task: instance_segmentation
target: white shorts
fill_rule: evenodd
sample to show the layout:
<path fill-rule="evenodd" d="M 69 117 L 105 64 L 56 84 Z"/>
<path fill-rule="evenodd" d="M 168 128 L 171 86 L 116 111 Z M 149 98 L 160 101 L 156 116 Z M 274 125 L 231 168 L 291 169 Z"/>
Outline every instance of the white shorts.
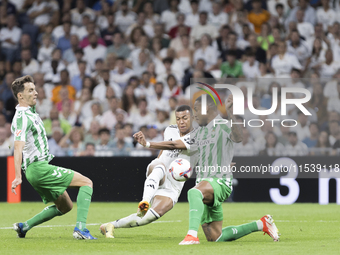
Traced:
<path fill-rule="evenodd" d="M 179 182 L 174 180 L 170 174 L 167 168 L 167 165 L 165 169 L 166 170 L 165 174 L 166 176 L 165 180 L 163 184 L 159 186 L 154 196 L 158 195 L 168 197 L 172 199 L 174 205 L 176 204 L 181 193 L 182 189 L 184 185 L 184 182 Z M 147 177 L 148 172 L 150 164 L 163 164 L 162 161 L 157 158 L 156 158 L 147 166 L 146 177 Z"/>

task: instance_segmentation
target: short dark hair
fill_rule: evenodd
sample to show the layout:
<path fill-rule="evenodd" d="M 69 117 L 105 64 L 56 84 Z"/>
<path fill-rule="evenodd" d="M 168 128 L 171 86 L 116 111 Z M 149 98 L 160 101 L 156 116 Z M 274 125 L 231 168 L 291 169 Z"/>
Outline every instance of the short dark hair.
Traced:
<path fill-rule="evenodd" d="M 182 106 L 178 106 L 175 111 L 176 112 L 180 112 L 188 110 L 190 113 L 190 115 L 194 115 L 193 114 L 191 107 L 188 105 L 180 105 Z"/>
<path fill-rule="evenodd" d="M 208 105 L 210 109 L 217 110 L 217 106 L 216 106 L 214 101 L 212 97 L 208 96 L 206 96 L 207 105 Z M 199 97 L 194 101 L 197 102 L 201 103 L 202 101 L 202 96 Z"/>
<path fill-rule="evenodd" d="M 100 136 L 102 133 L 106 133 L 110 135 L 110 130 L 106 128 L 101 128 L 98 133 L 99 133 Z"/>
<path fill-rule="evenodd" d="M 34 80 L 32 76 L 28 75 L 18 78 L 12 83 L 11 87 L 14 95 L 17 100 L 18 100 L 17 94 L 24 91 L 25 87 L 24 84 L 26 83 L 30 83 L 30 82 L 34 83 Z"/>

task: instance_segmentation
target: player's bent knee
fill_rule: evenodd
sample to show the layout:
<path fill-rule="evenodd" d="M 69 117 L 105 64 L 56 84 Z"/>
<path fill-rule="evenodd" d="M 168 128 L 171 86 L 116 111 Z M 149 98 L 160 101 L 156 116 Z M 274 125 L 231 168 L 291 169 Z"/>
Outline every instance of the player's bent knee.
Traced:
<path fill-rule="evenodd" d="M 83 183 L 82 187 L 83 186 L 88 186 L 92 188 L 93 188 L 93 184 L 92 180 L 87 177 L 84 176 Z"/>

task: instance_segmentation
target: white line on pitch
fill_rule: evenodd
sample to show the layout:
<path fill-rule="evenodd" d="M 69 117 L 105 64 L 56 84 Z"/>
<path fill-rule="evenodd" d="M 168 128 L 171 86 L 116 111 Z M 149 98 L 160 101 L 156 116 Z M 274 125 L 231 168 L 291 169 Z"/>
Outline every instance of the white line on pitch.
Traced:
<path fill-rule="evenodd" d="M 76 225 L 45 225 L 43 226 L 37 226 L 38 228 L 41 227 L 39 228 L 44 228 L 61 227 L 72 227 Z M 178 221 L 156 221 L 151 223 L 167 223 L 182 222 L 181 220 L 176 220 Z M 89 223 L 91 224 L 87 224 L 85 225 L 91 226 L 100 225 L 103 223 Z M 0 230 L 11 229 L 13 229 L 13 227 L 1 227 Z"/>

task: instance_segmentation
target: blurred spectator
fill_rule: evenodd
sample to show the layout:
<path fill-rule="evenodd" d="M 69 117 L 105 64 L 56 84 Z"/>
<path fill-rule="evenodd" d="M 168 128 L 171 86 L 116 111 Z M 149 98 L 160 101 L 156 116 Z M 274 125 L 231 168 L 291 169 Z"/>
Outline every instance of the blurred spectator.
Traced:
<path fill-rule="evenodd" d="M 86 26 L 86 31 L 83 36 L 79 36 L 79 37 L 81 40 L 79 44 L 80 49 L 81 48 L 84 48 L 90 45 L 89 36 L 94 33 L 95 34 L 97 35 L 97 44 L 106 47 L 106 44 L 104 40 L 99 36 L 100 34 L 96 25 L 94 22 L 89 22 Z"/>
<path fill-rule="evenodd" d="M 285 42 L 279 42 L 278 45 L 278 54 L 273 57 L 271 65 L 275 73 L 276 77 L 280 77 L 285 78 L 289 77 L 290 71 L 294 68 L 301 70 L 303 68 L 302 67 L 299 61 L 296 56 L 292 54 L 287 52 L 287 47 Z"/>
<path fill-rule="evenodd" d="M 155 122 L 155 126 L 156 126 L 158 131 L 160 132 L 162 131 L 169 126 L 169 115 L 167 111 L 158 110 L 156 111 L 157 115 L 157 121 Z"/>
<path fill-rule="evenodd" d="M 305 66 L 306 62 L 306 61 L 310 55 L 310 53 L 307 45 L 304 40 L 301 39 L 298 31 L 296 30 L 292 30 L 290 34 L 290 40 L 288 41 L 288 45 L 287 52 L 297 56 L 297 57 L 299 61 L 302 66 Z"/>
<path fill-rule="evenodd" d="M 169 125 L 173 125 L 176 124 L 176 116 L 175 111 L 178 105 L 178 101 L 177 98 L 173 97 L 169 98 L 170 114 Z"/>
<path fill-rule="evenodd" d="M 62 101 L 62 105 L 61 110 L 59 113 L 59 119 L 63 120 L 64 119 L 68 121 L 68 123 L 69 123 L 73 126 L 76 124 L 77 120 L 77 114 L 74 112 L 73 107 L 72 101 L 71 101 L 67 99 L 67 100 Z"/>
<path fill-rule="evenodd" d="M 0 33 L 0 42 L 2 43 L 1 48 L 1 53 L 6 56 L 6 60 L 12 64 L 15 59 L 15 52 L 19 45 L 19 43 L 21 36 L 22 30 L 16 26 L 16 22 L 15 15 L 11 14 L 7 16 L 7 27 L 5 27 L 1 28 Z"/>
<path fill-rule="evenodd" d="M 305 138 L 310 136 L 309 128 L 308 117 L 301 111 L 299 111 L 298 114 L 298 118 L 297 120 L 298 122 L 296 126 L 291 128 L 292 131 L 293 129 L 295 133 L 296 131 L 297 136 L 300 141 L 303 141 Z"/>
<path fill-rule="evenodd" d="M 331 147 L 332 147 L 329 141 L 329 136 L 327 132 L 325 131 L 321 131 L 319 136 L 318 139 L 317 144 L 315 148 L 311 148 L 311 155 L 321 155 L 325 156 L 330 155 Z"/>
<path fill-rule="evenodd" d="M 71 131 L 62 138 L 59 143 L 60 147 L 65 148 L 65 149 L 67 152 L 67 156 L 76 156 L 80 154 L 80 153 L 83 149 L 83 133 L 82 128 L 74 126 Z"/>
<path fill-rule="evenodd" d="M 211 36 L 210 38 L 209 34 L 203 34 L 201 37 L 201 47 L 195 51 L 194 56 L 194 62 L 195 64 L 198 60 L 199 59 L 204 59 L 206 64 L 206 70 L 210 70 L 215 69 L 217 63 L 218 55 L 214 47 L 210 46 L 211 44 Z"/>
<path fill-rule="evenodd" d="M 173 39 L 177 37 L 178 37 L 180 28 L 182 28 L 183 32 L 184 30 L 186 35 L 187 34 L 190 33 L 190 27 L 188 27 L 184 25 L 185 19 L 186 16 L 182 13 L 178 13 L 176 19 L 177 21 L 177 25 L 173 26 L 170 30 L 168 34 Z"/>
<path fill-rule="evenodd" d="M 94 101 L 93 103 L 92 101 L 91 109 L 92 115 L 84 120 L 82 124 L 85 129 L 85 131 L 88 131 L 90 127 L 90 125 L 93 120 L 97 120 L 100 124 L 102 117 L 102 108 L 100 103 Z"/>
<path fill-rule="evenodd" d="M 63 14 L 61 24 L 53 28 L 52 33 L 51 35 L 54 41 L 54 42 L 58 42 L 59 38 L 63 37 L 65 34 L 64 28 L 65 28 L 63 24 L 64 23 L 66 22 L 71 23 L 71 31 L 71 35 L 77 35 L 78 37 L 78 27 L 73 24 L 72 24 L 71 20 L 71 16 L 70 12 L 67 12 Z"/>
<path fill-rule="evenodd" d="M 22 65 L 23 69 L 23 75 L 32 75 L 37 72 L 38 72 L 40 67 L 38 61 L 33 58 L 32 58 L 30 49 L 26 48 L 23 48 L 21 52 Z"/>
<path fill-rule="evenodd" d="M 129 142 L 125 140 L 125 134 L 124 129 L 117 129 L 116 132 L 116 137 L 112 144 L 112 146 L 114 149 L 114 155 L 117 156 L 129 156 L 129 154 L 133 148 L 133 146 L 132 142 Z"/>
<path fill-rule="evenodd" d="M 169 3 L 170 4 L 169 9 L 162 12 L 161 17 L 161 22 L 165 24 L 165 28 L 166 32 L 169 32 L 172 27 L 176 26 L 176 16 L 178 13 L 178 9 L 179 1 L 177 0 L 170 0 Z"/>
<path fill-rule="evenodd" d="M 61 52 L 61 50 L 57 48 L 54 48 L 52 52 L 52 59 L 50 60 L 48 60 L 42 63 L 40 70 L 43 73 L 45 73 L 45 75 L 44 79 L 56 82 L 59 82 L 60 77 L 59 76 L 61 71 L 65 69 L 66 69 L 66 67 L 61 58 L 62 57 Z"/>
<path fill-rule="evenodd" d="M 61 49 L 62 53 L 63 54 L 64 54 L 66 50 L 70 49 L 72 47 L 71 42 L 71 23 L 69 22 L 64 22 L 63 25 L 64 31 L 64 35 L 58 39 L 57 44 L 57 48 Z"/>
<path fill-rule="evenodd" d="M 72 128 L 72 127 L 68 122 L 67 120 L 59 120 L 59 112 L 57 108 L 55 107 L 54 107 L 50 110 L 49 117 L 49 118 L 44 119 L 43 122 L 45 128 L 46 134 L 49 138 L 52 134 L 52 129 L 54 125 L 58 126 L 62 128 L 64 134 L 67 134 Z"/>
<path fill-rule="evenodd" d="M 333 146 L 335 142 L 335 141 L 340 139 L 340 135 L 339 122 L 334 120 L 329 123 L 329 142 L 331 146 Z"/>
<path fill-rule="evenodd" d="M 116 97 L 112 97 L 109 99 L 110 105 L 110 109 L 103 113 L 103 117 L 101 121 L 101 126 L 102 126 L 110 130 L 114 127 L 117 121 L 116 120 L 116 115 L 117 111 L 121 110 L 121 111 L 123 110 L 119 109 L 118 100 Z"/>
<path fill-rule="evenodd" d="M 289 131 L 289 142 L 285 147 L 285 155 L 290 156 L 306 156 L 308 153 L 308 148 L 306 144 L 298 140 L 296 132 Z"/>
<path fill-rule="evenodd" d="M 12 154 L 12 150 L 13 150 L 10 146 L 10 145 L 6 140 L 6 131 L 5 127 L 0 127 L 0 157 L 10 156 Z"/>
<path fill-rule="evenodd" d="M 271 28 L 269 24 L 267 23 L 263 23 L 261 27 L 261 32 L 260 36 L 257 37 L 258 44 L 260 45 L 263 50 L 267 51 L 269 47 L 275 40 L 272 34 L 271 33 Z"/>
<path fill-rule="evenodd" d="M 324 123 L 327 119 L 327 112 L 328 98 L 325 97 L 323 93 L 323 89 L 321 84 L 320 83 L 316 83 L 313 87 L 313 91 L 312 96 L 307 105 L 309 107 L 316 110 L 317 118 L 319 124 L 320 124 Z"/>
<path fill-rule="evenodd" d="M 134 23 L 136 19 L 136 15 L 134 12 L 130 11 L 126 0 L 121 2 L 120 11 L 117 12 L 115 16 L 115 22 L 114 22 L 118 27 L 120 31 L 127 31 L 128 27 Z"/>
<path fill-rule="evenodd" d="M 186 25 L 192 28 L 193 27 L 199 24 L 199 19 L 198 4 L 198 0 L 191 0 L 190 3 L 191 8 L 191 12 L 190 13 L 190 9 L 188 14 L 186 14 L 185 25 Z"/>
<path fill-rule="evenodd" d="M 205 78 L 213 78 L 213 77 L 210 72 L 205 71 L 205 60 L 203 59 L 199 59 L 196 64 L 194 70 L 189 70 L 185 75 L 183 79 L 183 84 L 182 89 L 185 93 L 186 88 L 191 84 L 190 79 L 194 78 L 193 77 L 194 71 L 198 71 L 202 76 L 200 77 Z"/>
<path fill-rule="evenodd" d="M 242 72 L 247 79 L 252 79 L 257 78 L 261 76 L 259 67 L 259 63 L 256 59 L 255 61 L 255 54 L 250 50 L 246 52 L 246 60 L 242 65 Z"/>
<path fill-rule="evenodd" d="M 252 5 L 253 9 L 249 12 L 248 16 L 248 20 L 254 25 L 255 31 L 255 32 L 259 34 L 261 31 L 261 27 L 263 23 L 267 22 L 270 18 L 270 13 L 266 10 L 262 9 L 262 5 L 261 0 L 252 0 Z"/>
<path fill-rule="evenodd" d="M 320 22 L 323 26 L 323 28 L 324 32 L 328 32 L 329 27 L 333 25 L 336 21 L 337 19 L 337 15 L 338 15 L 335 10 L 331 9 L 329 0 L 321 0 L 322 7 L 318 7 L 316 13 L 316 17 L 319 24 Z"/>
<path fill-rule="evenodd" d="M 236 60 L 237 54 L 237 52 L 233 50 L 229 50 L 228 52 L 227 50 L 226 56 L 227 62 L 222 63 L 221 67 L 220 68 L 222 72 L 222 77 L 228 77 L 239 78 L 243 76 L 242 67 L 242 62 Z"/>
<path fill-rule="evenodd" d="M 95 62 L 98 58 L 105 59 L 106 55 L 106 47 L 102 45 L 98 44 L 98 38 L 96 34 L 94 33 L 93 33 L 88 36 L 90 45 L 84 48 L 84 59 L 92 70 L 96 69 L 95 68 Z"/>
<path fill-rule="evenodd" d="M 203 34 L 209 34 L 212 39 L 214 39 L 218 37 L 218 31 L 215 26 L 211 25 L 207 23 L 208 16 L 207 12 L 203 11 L 204 12 L 200 12 L 199 17 L 199 24 L 193 27 L 190 33 L 190 38 L 191 36 L 192 43 L 196 40 L 200 40 Z"/>
<path fill-rule="evenodd" d="M 309 137 L 304 138 L 302 141 L 303 142 L 307 145 L 308 148 L 311 148 L 316 147 L 318 141 L 319 133 L 319 128 L 317 124 L 318 123 L 310 123 L 309 126 L 309 133 L 310 133 Z"/>
<path fill-rule="evenodd" d="M 114 91 L 116 96 L 119 97 L 122 95 L 122 91 L 118 84 L 111 80 L 109 70 L 105 69 L 104 68 L 101 72 L 101 76 L 100 83 L 94 88 L 93 93 L 93 98 L 98 99 L 101 101 L 105 101 L 106 92 L 108 87 L 110 86 Z"/>
<path fill-rule="evenodd" d="M 153 114 L 151 114 L 148 110 L 148 104 L 146 100 L 142 98 L 142 99 L 139 100 L 138 105 L 138 112 L 132 112 L 130 116 L 128 122 L 134 124 L 134 131 L 137 132 L 140 128 L 141 126 L 148 125 L 155 122 L 155 118 Z"/>
<path fill-rule="evenodd" d="M 314 69 L 318 70 L 319 68 L 325 60 L 325 56 L 326 50 L 322 48 L 322 40 L 318 38 L 315 38 L 313 45 L 312 51 L 310 57 L 307 59 L 305 69 L 306 70 Z"/>
<path fill-rule="evenodd" d="M 34 25 L 41 26 L 43 26 L 49 22 L 54 12 L 59 10 L 58 5 L 54 5 L 54 3 L 41 0 L 35 0 L 30 8 L 28 9 L 27 14 L 31 20 L 32 20 Z"/>
<path fill-rule="evenodd" d="M 115 34 L 120 32 L 120 31 L 116 25 L 114 24 L 114 20 L 115 18 L 114 13 L 109 13 L 107 16 L 108 27 L 106 29 L 102 30 L 101 35 L 104 40 L 106 45 L 109 46 L 111 46 L 112 45 L 113 37 Z"/>
<path fill-rule="evenodd" d="M 177 81 L 175 76 L 171 74 L 167 76 L 166 82 L 167 86 L 165 86 L 163 94 L 164 97 L 167 98 L 180 96 L 182 93 L 181 87 L 177 84 Z"/>
<path fill-rule="evenodd" d="M 297 24 L 297 29 L 299 33 L 306 41 L 310 40 L 311 37 L 314 36 L 314 27 L 311 23 L 307 22 L 304 21 L 304 18 L 305 12 L 301 9 L 296 12 Z"/>
<path fill-rule="evenodd" d="M 250 136 L 250 134 L 247 128 L 242 128 L 243 136 L 242 142 L 240 143 L 235 144 L 235 153 L 234 151 L 235 156 L 254 156 L 258 154 L 258 152 L 254 143 L 254 142 Z"/>
<path fill-rule="evenodd" d="M 29 34 L 25 33 L 21 34 L 20 43 L 17 49 L 16 54 L 16 60 L 22 60 L 22 58 L 21 53 L 23 49 L 30 49 L 31 55 L 34 58 L 36 58 L 38 53 L 37 48 L 37 44 L 33 43 L 32 44 L 32 40 Z"/>
<path fill-rule="evenodd" d="M 223 10 L 220 2 L 214 2 L 212 5 L 212 12 L 209 13 L 208 19 L 208 23 L 214 26 L 215 26 L 216 29 L 219 30 L 221 26 L 228 23 L 228 16 Z"/>
<path fill-rule="evenodd" d="M 6 103 L 6 101 L 13 97 L 13 92 L 12 94 L 11 86 L 15 79 L 14 74 L 15 73 L 9 72 L 8 72 L 5 77 L 5 78 L 0 86 L 0 100 Z"/>
<path fill-rule="evenodd" d="M 90 125 L 90 127 L 89 131 L 85 134 L 84 139 L 84 143 L 91 143 L 95 145 L 99 144 L 100 142 L 99 132 L 100 128 L 100 124 L 97 120 L 93 120 Z"/>
<path fill-rule="evenodd" d="M 325 53 L 325 62 L 321 64 L 321 65 L 318 71 L 321 81 L 326 81 L 332 78 L 340 68 L 340 63 L 334 60 L 333 55 L 333 53 L 331 49 L 327 49 Z"/>
<path fill-rule="evenodd" d="M 285 148 L 279 141 L 278 143 L 278 139 L 274 132 L 268 132 L 266 135 L 265 139 L 266 141 L 264 150 L 260 151 L 259 155 L 272 156 L 280 156 L 284 155 Z"/>
<path fill-rule="evenodd" d="M 52 155 L 59 157 L 65 156 L 66 155 L 64 149 L 59 146 L 59 142 L 60 142 L 63 136 L 63 130 L 59 127 L 54 127 L 52 130 L 52 136 L 48 141 L 49 150 Z"/>
<path fill-rule="evenodd" d="M 94 157 L 95 155 L 95 145 L 92 143 L 86 143 L 85 150 L 81 152 L 79 156 L 81 156 Z"/>
<path fill-rule="evenodd" d="M 57 86 L 53 89 L 52 94 L 52 102 L 55 104 L 59 103 L 61 101 L 60 92 L 62 88 L 66 88 L 68 92 L 68 98 L 73 101 L 75 100 L 76 91 L 74 87 L 72 85 L 68 85 L 70 84 L 69 76 L 69 72 L 65 69 L 61 71 L 60 76 L 60 85 Z"/>
<path fill-rule="evenodd" d="M 152 2 L 148 1 L 149 2 L 144 2 L 143 9 L 144 12 L 146 16 L 146 23 L 151 25 L 153 26 L 155 24 L 160 23 L 160 15 L 154 12 L 153 5 L 152 7 Z"/>
<path fill-rule="evenodd" d="M 113 145 L 111 141 L 110 140 L 110 132 L 107 128 L 103 128 L 99 130 L 99 134 L 100 140 L 99 144 L 97 144 L 95 148 L 96 150 L 95 156 L 113 156 L 113 152 L 112 151 Z"/>
<path fill-rule="evenodd" d="M 191 49 L 189 43 L 190 45 L 189 36 L 187 35 L 183 35 L 180 37 L 181 45 L 181 49 L 177 48 L 177 57 L 180 62 L 182 66 L 183 70 L 187 71 L 193 64 L 193 50 Z M 175 39 L 171 41 L 173 42 Z"/>
<path fill-rule="evenodd" d="M 123 33 L 119 32 L 117 32 L 112 36 L 112 40 L 113 44 L 107 48 L 107 54 L 112 53 L 116 54 L 118 58 L 119 57 L 128 58 L 130 54 L 130 50 L 128 46 L 124 43 L 124 38 Z"/>
<path fill-rule="evenodd" d="M 76 3 L 76 8 L 75 8 L 71 10 L 72 20 L 72 24 L 73 24 L 79 27 L 80 26 L 82 25 L 82 17 L 86 15 L 92 20 L 96 19 L 95 18 L 95 14 L 94 11 L 90 8 L 85 6 L 85 2 L 82 0 L 77 0 Z"/>
<path fill-rule="evenodd" d="M 148 107 L 149 111 L 153 112 L 154 113 L 157 109 L 162 110 L 168 111 L 170 110 L 168 102 L 168 98 L 165 97 L 164 92 L 164 84 L 160 82 L 157 82 L 155 85 L 155 97 L 151 99 Z"/>
<path fill-rule="evenodd" d="M 75 101 L 74 106 L 74 110 L 78 117 L 78 120 L 81 122 L 88 117 L 92 116 L 91 115 L 92 96 L 91 91 L 89 88 L 86 87 L 81 90 L 81 92 L 80 97 Z"/>
<path fill-rule="evenodd" d="M 142 75 L 142 79 L 141 82 L 137 88 L 135 88 L 134 93 L 136 97 L 137 98 L 141 97 L 145 97 L 147 100 L 148 102 L 154 95 L 155 97 L 155 92 L 154 85 L 150 83 L 151 75 L 148 71 L 144 71 Z"/>
<path fill-rule="evenodd" d="M 122 107 L 123 110 L 129 114 L 129 116 L 134 113 L 138 112 L 137 105 L 137 99 L 134 93 L 134 89 L 133 89 L 132 85 L 128 85 L 125 89 L 123 94 L 121 103 Z"/>
<path fill-rule="evenodd" d="M 55 48 L 55 47 L 52 43 L 52 41 L 51 36 L 46 34 L 46 35 L 43 36 L 42 41 L 42 45 L 39 49 L 38 54 L 38 58 L 37 58 L 40 63 L 42 63 L 46 61 L 51 61 L 52 59 L 52 53 Z"/>
<path fill-rule="evenodd" d="M 252 34 L 248 36 L 249 46 L 245 48 L 245 51 L 252 50 L 255 55 L 256 60 L 263 63 L 266 63 L 266 57 L 267 59 L 266 53 L 259 45 L 257 40 L 257 36 Z"/>
<path fill-rule="evenodd" d="M 164 47 L 169 47 L 170 41 L 170 39 L 168 35 L 164 33 L 164 29 L 162 24 L 155 24 L 154 27 L 155 36 L 156 38 L 160 38 L 161 40 L 162 49 Z"/>
<path fill-rule="evenodd" d="M 285 23 L 286 27 L 286 29 L 291 21 L 297 22 L 296 21 L 296 14 L 298 10 L 302 10 L 305 12 L 304 19 L 305 22 L 308 22 L 315 26 L 316 22 L 316 18 L 317 19 L 315 10 L 309 5 L 308 0 L 298 0 L 299 4 L 290 11 L 288 18 L 287 18 Z"/>
<path fill-rule="evenodd" d="M 85 61 L 79 61 L 78 64 L 79 74 L 72 77 L 71 81 L 71 85 L 75 88 L 77 92 L 81 90 L 83 86 L 83 81 L 86 76 L 86 65 L 87 65 Z"/>
<path fill-rule="evenodd" d="M 36 110 L 39 114 L 39 115 L 42 120 L 48 118 L 50 113 L 50 111 L 52 108 L 52 104 L 51 100 L 46 98 L 45 91 L 43 87 L 37 87 L 36 85 L 36 90 L 38 94 L 37 96 L 36 105 Z"/>
<path fill-rule="evenodd" d="M 141 26 L 144 31 L 149 38 L 153 38 L 154 36 L 154 30 L 153 26 L 147 23 L 146 22 L 146 15 L 144 12 L 140 12 L 139 11 L 138 16 L 136 23 L 133 24 L 129 26 L 127 30 L 126 29 L 125 34 L 128 38 L 130 36 L 131 32 L 136 26 Z"/>
<path fill-rule="evenodd" d="M 111 80 L 119 85 L 121 89 L 124 89 L 126 85 L 129 78 L 134 75 L 134 71 L 126 67 L 126 61 L 124 58 L 120 57 L 121 58 L 117 58 L 116 63 L 116 67 L 113 71 L 109 72 L 111 73 Z"/>

